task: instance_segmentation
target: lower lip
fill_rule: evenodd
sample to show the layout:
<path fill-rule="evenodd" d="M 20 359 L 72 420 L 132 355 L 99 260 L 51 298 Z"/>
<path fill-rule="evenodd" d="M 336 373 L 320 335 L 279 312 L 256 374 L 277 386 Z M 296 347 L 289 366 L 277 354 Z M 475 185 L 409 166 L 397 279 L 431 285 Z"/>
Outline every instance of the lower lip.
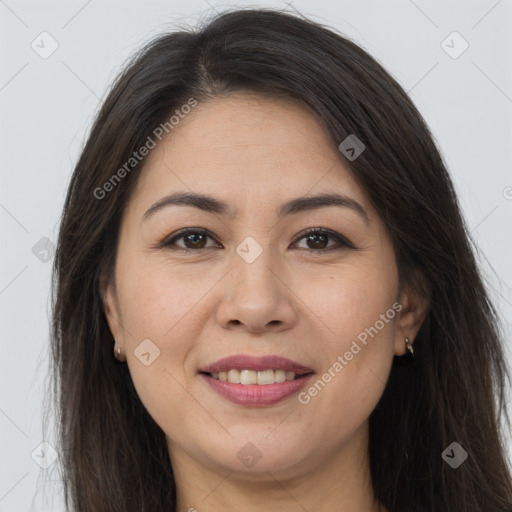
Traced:
<path fill-rule="evenodd" d="M 314 374 L 308 374 L 307 376 L 284 382 L 265 385 L 248 385 L 232 383 L 214 378 L 206 374 L 200 374 L 213 389 L 215 391 L 228 400 L 239 405 L 254 407 L 262 407 L 278 403 L 293 395 L 302 389 Z"/>

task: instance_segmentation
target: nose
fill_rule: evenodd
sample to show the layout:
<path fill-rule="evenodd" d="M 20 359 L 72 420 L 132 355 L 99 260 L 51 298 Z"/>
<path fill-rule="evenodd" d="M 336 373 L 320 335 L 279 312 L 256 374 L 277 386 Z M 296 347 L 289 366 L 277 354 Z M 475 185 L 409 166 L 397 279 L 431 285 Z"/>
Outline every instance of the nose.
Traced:
<path fill-rule="evenodd" d="M 221 283 L 221 301 L 217 310 L 217 321 L 224 328 L 245 330 L 252 333 L 277 332 L 291 328 L 297 320 L 298 315 L 294 303 L 295 295 L 286 282 L 285 271 L 271 259 L 270 250 L 263 250 L 262 254 L 255 260 L 250 263 L 246 261 L 235 252 L 233 256 L 233 264 L 231 270 Z"/>

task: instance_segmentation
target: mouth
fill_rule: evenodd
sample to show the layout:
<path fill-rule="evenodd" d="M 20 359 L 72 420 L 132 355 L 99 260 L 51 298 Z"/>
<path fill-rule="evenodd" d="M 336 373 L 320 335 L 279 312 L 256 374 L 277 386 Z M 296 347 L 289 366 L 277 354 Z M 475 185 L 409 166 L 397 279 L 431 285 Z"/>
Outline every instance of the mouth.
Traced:
<path fill-rule="evenodd" d="M 220 360 L 206 367 L 200 369 L 198 373 L 217 394 L 226 399 L 239 405 L 255 407 L 265 407 L 282 401 L 301 390 L 315 373 L 312 369 L 289 359 L 278 356 L 270 356 L 258 357 L 246 355 L 235 355 Z"/>

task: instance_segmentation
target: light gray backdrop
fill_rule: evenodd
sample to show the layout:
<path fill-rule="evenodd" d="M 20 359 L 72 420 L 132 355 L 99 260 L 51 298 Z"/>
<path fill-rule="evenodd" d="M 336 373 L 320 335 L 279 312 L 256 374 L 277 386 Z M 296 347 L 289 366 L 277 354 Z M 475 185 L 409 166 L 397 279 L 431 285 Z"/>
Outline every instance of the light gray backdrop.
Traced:
<path fill-rule="evenodd" d="M 52 251 L 67 184 L 90 124 L 104 95 L 126 58 L 148 38 L 183 22 L 192 25 L 210 13 L 233 6 L 271 6 L 285 8 L 285 2 L 249 4 L 241 2 L 214 3 L 203 0 L 147 1 L 78 0 L 37 2 L 33 0 L 0 0 L 1 64 L 0 68 L 1 170 L 0 207 L 1 248 L 0 283 L 1 338 L 0 363 L 0 511 L 64 511 L 51 437 L 44 439 L 41 424 L 43 392 L 47 374 L 49 292 Z M 456 184 L 467 222 L 480 248 L 481 266 L 489 281 L 489 288 L 503 316 L 508 341 L 511 333 L 512 303 L 511 235 L 512 199 L 512 72 L 512 0 L 449 1 L 397 0 L 384 2 L 377 0 L 294 0 L 289 7 L 347 34 L 378 59 L 407 90 L 432 129 Z M 50 479 L 45 496 L 41 485 Z"/>

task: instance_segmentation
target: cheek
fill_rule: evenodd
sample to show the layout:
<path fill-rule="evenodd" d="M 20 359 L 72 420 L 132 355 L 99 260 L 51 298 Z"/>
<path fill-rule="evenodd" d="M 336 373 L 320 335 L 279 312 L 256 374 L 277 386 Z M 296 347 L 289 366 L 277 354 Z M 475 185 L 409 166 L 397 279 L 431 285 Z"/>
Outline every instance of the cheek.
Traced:
<path fill-rule="evenodd" d="M 183 274 L 176 271 L 157 269 L 145 264 L 145 270 L 136 274 L 132 271 L 131 278 L 126 281 L 124 309 L 127 331 L 127 360 L 131 376 L 139 398 L 150 415 L 167 432 L 179 432 L 181 419 L 196 407 L 190 394 L 186 391 L 188 384 L 185 368 L 188 355 L 199 339 L 203 323 L 199 318 L 201 297 L 210 289 L 206 283 L 196 280 L 189 286 L 192 281 L 183 278 Z M 151 362 L 146 366 L 141 359 L 141 348 L 144 343 Z"/>
<path fill-rule="evenodd" d="M 121 307 L 124 319 L 127 345 L 126 349 L 131 374 L 136 388 L 142 400 L 148 408 L 158 409 L 157 402 L 162 410 L 167 410 L 171 404 L 186 403 L 190 397 L 182 394 L 182 386 L 187 387 L 190 376 L 187 372 L 186 362 L 189 355 L 195 348 L 199 340 L 209 313 L 205 306 L 208 294 L 215 282 L 193 269 L 184 270 L 161 262 L 139 261 L 125 266 L 126 273 L 120 282 Z M 141 361 L 142 346 L 145 352 L 149 352 L 150 365 L 146 366 Z"/>
<path fill-rule="evenodd" d="M 199 326 L 197 322 L 188 321 L 191 315 L 196 315 L 201 309 L 201 298 L 207 294 L 212 285 L 203 277 L 194 275 L 194 271 L 184 271 L 178 267 L 174 268 L 161 264 L 143 261 L 132 265 L 123 291 L 124 302 L 122 308 L 125 314 L 128 329 L 140 336 L 154 339 L 157 343 L 165 345 L 166 340 L 180 338 L 177 333 L 184 330 L 191 335 L 190 327 Z"/>
<path fill-rule="evenodd" d="M 313 317 L 309 314 L 311 318 L 317 317 L 317 325 L 326 335 L 321 339 L 325 344 L 329 353 L 339 353 L 349 349 L 352 341 L 358 338 L 364 343 L 365 335 L 370 329 L 376 340 L 379 336 L 381 343 L 387 338 L 392 344 L 394 319 L 397 314 L 393 308 L 397 293 L 397 279 L 391 267 L 386 274 L 378 270 L 372 271 L 354 266 L 342 272 L 310 281 L 308 285 L 296 283 L 300 288 L 298 294 L 303 300 L 308 309 L 314 313 Z"/>
<path fill-rule="evenodd" d="M 323 355 L 321 368 L 317 380 L 313 381 L 313 386 L 305 390 L 309 396 L 304 396 L 304 403 L 309 399 L 325 414 L 333 415 L 333 425 L 345 424 L 353 420 L 362 422 L 371 412 L 380 398 L 388 378 L 393 358 L 395 321 L 397 311 L 395 302 L 397 290 L 393 272 L 388 272 L 387 278 L 377 273 L 359 272 L 352 268 L 350 274 L 317 281 L 318 286 L 322 285 L 323 294 L 318 287 L 310 288 L 304 303 L 321 319 L 315 322 L 324 334 L 315 338 L 316 346 Z M 347 411 L 354 415 L 352 419 L 347 418 Z M 306 289 L 304 287 L 301 297 L 305 297 Z"/>

